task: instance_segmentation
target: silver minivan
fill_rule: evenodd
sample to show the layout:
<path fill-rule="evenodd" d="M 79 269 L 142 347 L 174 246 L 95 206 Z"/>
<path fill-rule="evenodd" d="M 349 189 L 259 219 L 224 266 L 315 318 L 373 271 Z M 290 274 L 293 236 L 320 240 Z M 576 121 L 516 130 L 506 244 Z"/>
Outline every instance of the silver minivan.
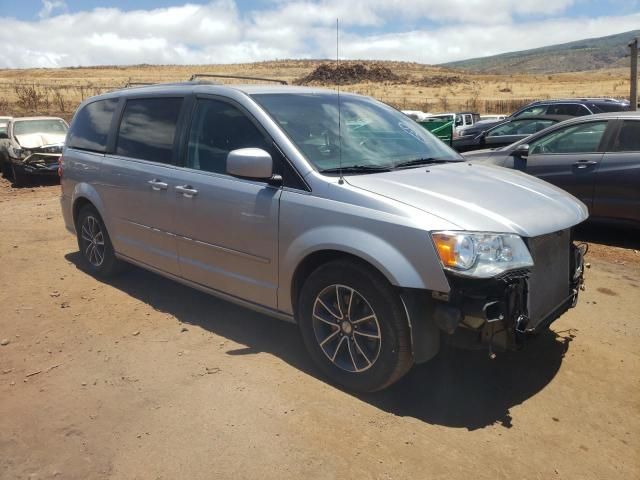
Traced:
<path fill-rule="evenodd" d="M 76 235 L 85 267 L 96 276 L 114 275 L 126 261 L 225 299 L 298 324 L 302 338 L 313 360 L 330 380 L 357 391 L 379 391 L 402 377 L 413 365 L 435 357 L 443 340 L 495 350 L 514 349 L 575 305 L 582 280 L 584 250 L 573 243 L 572 228 L 587 218 L 586 206 L 562 190 L 523 173 L 492 166 L 472 165 L 401 112 L 370 98 L 315 88 L 264 85 L 230 86 L 196 81 L 128 89 L 90 98 L 79 107 L 72 122 L 61 161 L 62 210 L 67 228 Z"/>

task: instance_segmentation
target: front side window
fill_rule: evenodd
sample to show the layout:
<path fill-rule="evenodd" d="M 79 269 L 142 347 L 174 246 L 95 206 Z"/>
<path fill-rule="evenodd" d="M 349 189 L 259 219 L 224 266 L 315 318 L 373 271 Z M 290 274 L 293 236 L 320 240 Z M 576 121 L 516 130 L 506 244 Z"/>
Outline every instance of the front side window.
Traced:
<path fill-rule="evenodd" d="M 66 123 L 60 119 L 42 119 L 40 120 L 27 120 L 14 122 L 13 129 L 13 135 L 17 137 L 35 134 L 65 135 L 68 129 Z"/>
<path fill-rule="evenodd" d="M 523 119 L 521 120 L 515 120 L 498 126 L 491 130 L 490 131 L 487 136 L 527 135 L 533 134 L 546 128 L 555 123 L 553 120 L 543 120 Z"/>
<path fill-rule="evenodd" d="M 108 135 L 113 115 L 118 103 L 118 99 L 107 99 L 94 102 L 87 105 L 77 113 L 70 130 L 68 143 L 70 147 L 104 153 L 106 151 Z"/>
<path fill-rule="evenodd" d="M 597 122 L 590 122 L 569 126 L 555 131 L 535 141 L 530 144 L 530 154 L 554 154 L 577 153 L 588 153 L 597 152 L 603 135 L 607 125 L 607 121 L 601 121 Z"/>
<path fill-rule="evenodd" d="M 162 163 L 172 163 L 174 142 L 178 117 L 182 103 L 182 98 L 147 98 L 143 99 L 135 99 L 127 101 L 119 129 L 116 151 L 118 155 Z"/>
<path fill-rule="evenodd" d="M 459 161 L 463 158 L 435 137 L 424 128 L 409 119 L 405 115 L 386 105 L 369 98 L 346 95 L 340 98 L 340 117 L 338 109 L 338 96 L 331 93 L 297 93 L 293 94 L 254 94 L 254 98 L 273 118 L 312 164 L 320 171 L 342 168 L 372 167 L 377 168 L 392 168 L 401 163 L 421 159 L 436 159 L 444 161 Z"/>
<path fill-rule="evenodd" d="M 614 144 L 614 151 L 621 152 L 640 152 L 640 121 L 629 120 L 625 120 L 622 125 L 617 138 Z"/>
<path fill-rule="evenodd" d="M 217 100 L 203 99 L 198 101 L 190 132 L 187 156 L 187 167 L 200 170 L 218 173 L 226 173 L 226 161 L 228 153 L 233 150 L 244 148 L 258 148 L 269 151 L 271 143 L 266 136 L 262 134 L 250 119 L 240 110 L 232 104 Z"/>

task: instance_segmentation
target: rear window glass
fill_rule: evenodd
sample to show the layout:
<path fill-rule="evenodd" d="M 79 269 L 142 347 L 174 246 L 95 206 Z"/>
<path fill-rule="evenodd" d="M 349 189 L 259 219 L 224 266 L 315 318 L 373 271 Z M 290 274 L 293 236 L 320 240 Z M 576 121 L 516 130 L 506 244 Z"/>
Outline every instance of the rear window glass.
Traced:
<path fill-rule="evenodd" d="M 614 150 L 620 152 L 640 152 L 640 121 L 630 121 L 624 121 L 615 144 Z"/>
<path fill-rule="evenodd" d="M 116 152 L 119 155 L 162 163 L 172 163 L 173 148 L 177 122 L 183 98 L 148 98 L 146 99 L 136 99 L 127 101 L 118 133 Z"/>
<path fill-rule="evenodd" d="M 624 111 L 628 110 L 628 106 L 624 104 L 620 103 L 616 103 L 610 102 L 612 103 L 601 103 L 592 105 L 592 109 L 596 110 L 601 113 L 614 112 Z"/>
<path fill-rule="evenodd" d="M 69 139 L 69 147 L 105 153 L 107 147 L 108 135 L 113 115 L 118 103 L 118 99 L 108 99 L 106 100 L 98 100 L 87 105 L 77 113 L 70 130 Z"/>

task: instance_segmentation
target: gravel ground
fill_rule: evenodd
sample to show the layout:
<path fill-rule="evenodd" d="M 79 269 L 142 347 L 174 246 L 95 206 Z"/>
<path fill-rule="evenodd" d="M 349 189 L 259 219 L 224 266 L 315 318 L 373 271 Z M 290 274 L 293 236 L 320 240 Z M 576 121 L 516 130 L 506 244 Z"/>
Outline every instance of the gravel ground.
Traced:
<path fill-rule="evenodd" d="M 303 348 L 296 327 L 221 301 L 136 268 L 106 284 L 79 270 L 76 242 L 63 228 L 56 185 L 17 189 L 0 179 L 0 478 L 130 479 L 292 478 L 567 479 L 640 479 L 640 255 L 631 231 L 615 234 L 592 228 L 581 230 L 581 237 L 592 242 L 586 286 L 578 305 L 520 352 L 499 354 L 492 362 L 485 353 L 444 349 L 435 360 L 413 369 L 405 379 L 387 391 L 370 395 L 353 395 L 327 384 L 314 369 Z"/>

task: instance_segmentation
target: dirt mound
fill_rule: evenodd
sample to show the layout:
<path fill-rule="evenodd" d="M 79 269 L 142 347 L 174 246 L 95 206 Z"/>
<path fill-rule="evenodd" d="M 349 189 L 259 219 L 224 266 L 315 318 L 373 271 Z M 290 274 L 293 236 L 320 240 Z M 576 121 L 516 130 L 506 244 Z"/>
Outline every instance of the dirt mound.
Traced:
<path fill-rule="evenodd" d="M 417 86 L 432 87 L 437 87 L 448 86 L 460 83 L 469 83 L 467 79 L 466 81 L 463 77 L 455 75 L 431 75 L 429 76 L 423 76 L 422 78 L 414 80 L 410 83 Z"/>
<path fill-rule="evenodd" d="M 295 81 L 294 83 L 299 85 L 316 84 L 337 84 L 344 85 L 365 82 L 373 82 L 396 81 L 402 79 L 389 68 L 379 64 L 366 65 L 362 63 L 345 62 L 338 65 L 326 64 L 322 64 L 315 68 L 310 74 Z"/>

